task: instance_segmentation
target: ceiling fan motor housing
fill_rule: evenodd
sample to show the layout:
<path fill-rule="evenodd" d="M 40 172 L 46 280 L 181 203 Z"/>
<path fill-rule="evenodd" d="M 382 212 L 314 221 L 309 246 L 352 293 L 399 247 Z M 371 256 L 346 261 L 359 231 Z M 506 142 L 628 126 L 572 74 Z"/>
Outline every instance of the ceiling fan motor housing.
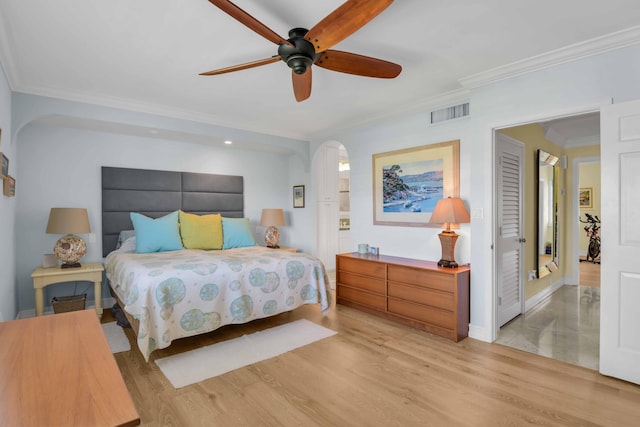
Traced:
<path fill-rule="evenodd" d="M 307 68 L 311 66 L 317 59 L 320 55 L 316 53 L 313 44 L 303 38 L 309 30 L 302 28 L 295 28 L 289 31 L 289 37 L 288 41 L 294 46 L 283 44 L 278 47 L 278 54 L 287 65 L 297 74 L 304 74 Z"/>

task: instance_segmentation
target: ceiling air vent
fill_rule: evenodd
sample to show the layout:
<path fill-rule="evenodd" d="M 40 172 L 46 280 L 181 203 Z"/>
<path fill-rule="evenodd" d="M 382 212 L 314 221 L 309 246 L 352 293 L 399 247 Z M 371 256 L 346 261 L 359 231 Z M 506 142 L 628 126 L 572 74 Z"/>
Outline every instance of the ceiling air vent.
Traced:
<path fill-rule="evenodd" d="M 466 103 L 437 110 L 431 112 L 431 124 L 459 118 L 469 116 L 469 102 Z"/>

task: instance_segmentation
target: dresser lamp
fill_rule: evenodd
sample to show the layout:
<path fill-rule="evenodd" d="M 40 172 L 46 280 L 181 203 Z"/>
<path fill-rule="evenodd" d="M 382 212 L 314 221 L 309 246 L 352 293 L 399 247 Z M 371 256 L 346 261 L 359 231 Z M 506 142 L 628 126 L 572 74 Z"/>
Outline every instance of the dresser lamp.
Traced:
<path fill-rule="evenodd" d="M 443 224 L 447 228 L 439 234 L 442 250 L 442 259 L 438 262 L 438 266 L 452 268 L 459 267 L 455 260 L 454 253 L 455 246 L 458 236 L 451 228 L 451 225 L 456 225 L 462 223 L 470 223 L 470 216 L 461 199 L 449 197 L 438 201 L 429 221 L 430 223 Z"/>
<path fill-rule="evenodd" d="M 285 225 L 283 210 L 281 209 L 263 209 L 262 211 L 260 225 L 266 227 L 268 227 L 265 234 L 265 242 L 267 247 L 272 248 L 279 248 L 280 233 L 277 227 Z"/>
<path fill-rule="evenodd" d="M 66 234 L 56 242 L 53 252 L 56 258 L 62 261 L 61 268 L 77 268 L 81 266 L 79 261 L 86 253 L 87 249 L 85 241 L 80 237 L 73 234 L 86 234 L 91 232 L 88 216 L 87 209 L 83 208 L 51 208 L 46 231 L 47 234 Z"/>

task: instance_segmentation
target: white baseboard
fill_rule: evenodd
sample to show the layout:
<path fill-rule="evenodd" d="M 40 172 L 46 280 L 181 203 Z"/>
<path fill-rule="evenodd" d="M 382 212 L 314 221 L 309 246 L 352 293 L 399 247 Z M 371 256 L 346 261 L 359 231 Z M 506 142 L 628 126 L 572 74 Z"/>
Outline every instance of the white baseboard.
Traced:
<path fill-rule="evenodd" d="M 557 281 L 537 294 L 527 300 L 525 304 L 525 312 L 529 310 L 543 300 L 552 294 L 562 286 L 564 285 L 564 280 L 562 279 Z"/>
<path fill-rule="evenodd" d="M 478 326 L 476 325 L 470 324 L 469 327 L 469 337 L 472 338 L 482 341 L 491 343 L 491 338 L 489 333 L 488 332 L 487 328 Z"/>

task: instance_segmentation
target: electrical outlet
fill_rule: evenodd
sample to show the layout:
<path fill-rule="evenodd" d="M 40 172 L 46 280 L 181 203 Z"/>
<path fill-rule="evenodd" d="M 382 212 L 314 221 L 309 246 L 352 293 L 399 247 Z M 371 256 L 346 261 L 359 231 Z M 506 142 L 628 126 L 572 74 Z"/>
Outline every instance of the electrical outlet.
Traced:
<path fill-rule="evenodd" d="M 529 281 L 536 280 L 537 276 L 537 271 L 535 270 L 530 270 L 528 274 L 528 279 Z"/>

